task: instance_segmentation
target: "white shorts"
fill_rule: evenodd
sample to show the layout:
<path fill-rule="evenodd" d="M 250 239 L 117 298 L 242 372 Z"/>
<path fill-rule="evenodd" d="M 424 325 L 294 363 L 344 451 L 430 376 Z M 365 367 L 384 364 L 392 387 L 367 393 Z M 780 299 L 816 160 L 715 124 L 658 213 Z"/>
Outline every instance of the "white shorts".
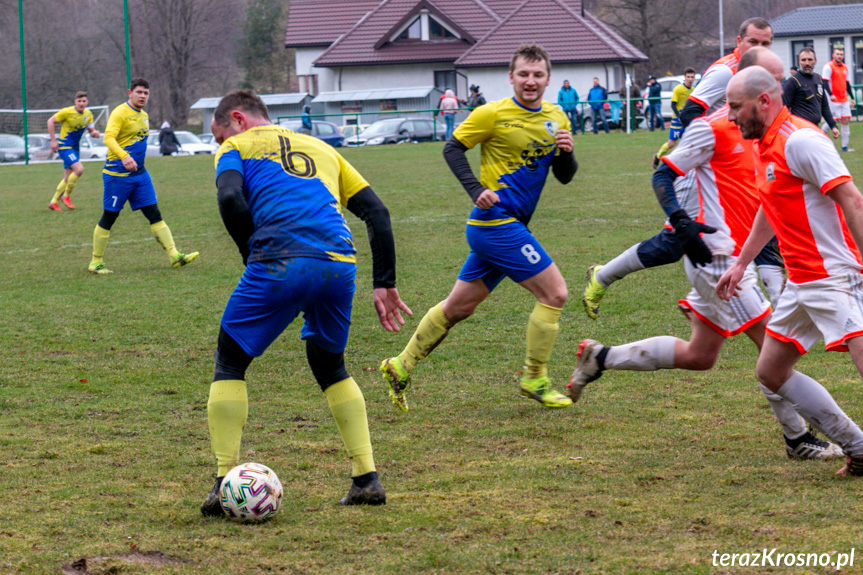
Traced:
<path fill-rule="evenodd" d="M 753 264 L 748 266 L 740 283 L 738 294 L 729 301 L 721 300 L 715 290 L 717 283 L 726 270 L 736 261 L 736 257 L 713 254 L 713 263 L 699 267 L 692 265 L 688 258 L 684 258 L 686 274 L 693 288 L 686 298 L 677 302 L 685 314 L 694 313 L 699 319 L 721 335 L 729 337 L 739 334 L 769 315 L 771 311 L 770 303 L 765 297 L 759 286 L 756 272 Z"/>
<path fill-rule="evenodd" d="M 846 340 L 863 335 L 863 274 L 853 273 L 800 284 L 788 281 L 767 327 L 767 334 L 780 341 L 793 343 L 801 354 L 805 353 L 823 336 L 827 351 L 848 351 Z"/>
<path fill-rule="evenodd" d="M 839 103 L 831 101 L 829 103 L 830 109 L 834 119 L 849 118 L 851 117 L 850 101 Z"/>

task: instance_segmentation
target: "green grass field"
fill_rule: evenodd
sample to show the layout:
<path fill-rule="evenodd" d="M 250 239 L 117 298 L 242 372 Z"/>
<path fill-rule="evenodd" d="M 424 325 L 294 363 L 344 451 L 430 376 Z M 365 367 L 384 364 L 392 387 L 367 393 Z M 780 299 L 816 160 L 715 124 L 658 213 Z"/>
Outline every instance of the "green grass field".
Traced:
<path fill-rule="evenodd" d="M 61 173 L 59 164 L 0 167 L 4 272 L 0 276 L 0 488 L 0 574 L 76 573 L 70 565 L 84 557 L 90 574 L 403 573 L 829 573 L 832 567 L 715 567 L 712 553 L 829 553 L 831 560 L 861 544 L 862 481 L 834 476 L 841 462 L 793 462 L 786 457 L 780 430 L 754 379 L 755 348 L 742 337 L 730 341 L 712 372 L 606 373 L 573 408 L 550 411 L 518 395 L 516 386 L 524 354 L 524 334 L 533 299 L 525 290 L 507 281 L 414 372 L 410 413 L 400 413 L 391 403 L 376 368 L 381 359 L 401 351 L 423 313 L 446 296 L 467 253 L 463 226 L 471 204 L 442 161 L 440 144 L 345 150 L 345 156 L 364 174 L 390 209 L 397 244 L 399 292 L 415 314 L 401 333 L 385 333 L 376 320 L 371 300 L 371 260 L 363 223 L 348 216 L 361 255 L 347 365 L 366 395 L 374 453 L 389 502 L 382 508 L 344 508 L 335 504 L 349 486 L 350 467 L 324 397 L 310 375 L 297 321 L 248 371 L 250 411 L 241 458 L 271 465 L 285 484 L 283 508 L 275 520 L 258 526 L 203 518 L 198 511 L 216 466 L 209 452 L 206 407 L 219 315 L 243 268 L 218 215 L 211 157 L 148 159 L 163 213 L 182 251 L 200 250 L 200 259 L 184 269 L 171 269 L 142 215 L 125 210 L 114 227 L 105 261 L 115 274 L 98 278 L 86 273 L 102 197 L 100 165 L 88 162 L 74 197 L 79 209 L 53 213 L 46 205 Z M 641 272 L 609 289 L 598 322 L 587 319 L 580 302 L 585 269 L 656 233 L 664 220 L 650 190 L 650 158 L 663 134 L 577 136 L 578 175 L 566 188 L 550 180 L 531 226 L 576 293 L 565 308 L 550 370 L 561 389 L 574 368 L 576 346 L 585 336 L 616 344 L 664 333 L 686 338 L 688 326 L 675 304 L 689 289 L 680 264 Z M 824 383 L 850 416 L 863 421 L 863 393 L 859 376 L 846 354 L 827 354 L 821 347 L 804 358 L 799 368 Z M 845 155 L 853 175 L 863 174 L 863 153 Z"/>

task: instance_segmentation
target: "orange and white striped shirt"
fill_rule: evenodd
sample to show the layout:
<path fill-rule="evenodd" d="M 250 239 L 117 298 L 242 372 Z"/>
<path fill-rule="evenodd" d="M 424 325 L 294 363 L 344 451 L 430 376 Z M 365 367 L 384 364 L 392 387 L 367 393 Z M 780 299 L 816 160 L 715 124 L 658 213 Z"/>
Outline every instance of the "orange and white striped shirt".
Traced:
<path fill-rule="evenodd" d="M 791 114 L 784 106 L 757 146 L 761 164 L 758 174 L 758 185 L 765 214 L 778 239 L 780 251 L 784 257 L 789 281 L 800 284 L 842 274 L 859 274 L 863 268 L 859 251 L 848 229 L 840 206 L 825 194 L 837 186 L 852 179 L 848 170 L 832 143 L 824 133 L 811 123 Z"/>
<path fill-rule="evenodd" d="M 702 239 L 713 254 L 737 256 L 751 230 L 752 223 L 759 206 L 759 198 L 755 180 L 756 162 L 752 141 L 743 139 L 738 127 L 727 118 L 728 108 L 724 106 L 711 115 L 693 121 L 671 153 L 661 159 L 680 176 L 695 169 L 699 195 L 699 213 L 696 220 L 718 229 L 716 233 L 703 235 Z"/>
<path fill-rule="evenodd" d="M 840 64 L 836 64 L 835 60 L 830 60 L 824 67 L 822 71 L 822 78 L 829 81 L 831 93 L 836 99 L 836 103 L 843 103 L 848 101 L 847 80 L 848 69 L 844 62 Z"/>
<path fill-rule="evenodd" d="M 727 86 L 734 74 L 736 74 L 740 58 L 739 48 L 735 48 L 733 52 L 715 61 L 704 73 L 689 97 L 689 101 L 694 101 L 701 105 L 709 114 L 722 106 L 725 101 Z"/>

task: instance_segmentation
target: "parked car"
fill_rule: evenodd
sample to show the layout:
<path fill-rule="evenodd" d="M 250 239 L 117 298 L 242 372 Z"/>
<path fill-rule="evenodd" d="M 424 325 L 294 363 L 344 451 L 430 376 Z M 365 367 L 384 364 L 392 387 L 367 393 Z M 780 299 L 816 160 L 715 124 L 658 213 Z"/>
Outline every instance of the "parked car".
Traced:
<path fill-rule="evenodd" d="M 31 161 L 35 160 L 44 161 L 54 159 L 55 154 L 51 149 L 51 142 L 49 134 L 28 134 L 27 139 L 27 143 Z"/>
<path fill-rule="evenodd" d="M 205 134 L 199 134 L 198 137 L 202 142 L 207 144 L 218 145 L 215 140 L 213 134 L 207 133 Z"/>
<path fill-rule="evenodd" d="M 25 157 L 25 140 L 20 136 L 12 134 L 0 134 L 0 162 L 13 162 L 24 161 Z"/>
<path fill-rule="evenodd" d="M 685 78 L 682 74 L 677 76 L 669 76 L 657 78 L 657 82 L 661 85 L 662 110 L 662 115 L 665 120 L 669 120 L 673 117 L 670 100 L 673 91 L 675 87 L 683 82 Z M 649 103 L 647 99 L 648 91 L 646 87 L 642 93 L 644 100 L 644 107 Z M 701 78 L 701 74 L 696 74 L 693 87 L 697 85 Z"/>
<path fill-rule="evenodd" d="M 176 155 L 185 155 L 214 154 L 219 147 L 213 143 L 204 143 L 193 133 L 186 131 L 175 131 L 174 133 L 180 144 L 180 148 Z M 149 157 L 161 155 L 160 150 L 159 131 L 155 130 L 151 130 L 147 140 L 147 149 L 146 156 Z"/>
<path fill-rule="evenodd" d="M 387 118 L 376 122 L 372 124 L 358 136 L 348 142 L 349 146 L 396 144 L 409 142 L 430 141 L 434 140 L 436 132 L 433 120 L 421 118 Z M 438 138 L 442 137 L 443 130 L 437 130 Z"/>
<path fill-rule="evenodd" d="M 97 159 L 102 160 L 106 159 L 108 152 L 108 148 L 105 146 L 102 134 L 99 138 L 94 138 L 88 133 L 84 133 L 79 143 L 79 157 L 82 159 Z"/>
<path fill-rule="evenodd" d="M 356 137 L 370 126 L 367 124 L 349 124 L 338 127 L 340 130 L 346 141 L 357 138 Z"/>
<path fill-rule="evenodd" d="M 312 135 L 328 143 L 334 147 L 342 147 L 345 143 L 345 138 L 340 131 L 338 126 L 329 122 L 312 120 Z M 282 121 L 280 125 L 292 131 L 298 132 L 302 132 L 302 125 L 301 120 L 291 120 L 287 121 Z"/>

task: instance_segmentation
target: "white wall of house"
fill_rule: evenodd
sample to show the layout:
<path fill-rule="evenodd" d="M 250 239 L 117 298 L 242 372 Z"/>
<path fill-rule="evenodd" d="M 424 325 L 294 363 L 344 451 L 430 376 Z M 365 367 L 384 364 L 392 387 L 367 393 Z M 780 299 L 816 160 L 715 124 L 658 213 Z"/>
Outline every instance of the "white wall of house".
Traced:
<path fill-rule="evenodd" d="M 313 62 L 325 51 L 325 47 L 304 47 L 295 49 L 295 66 L 297 75 L 310 75 L 314 74 L 318 76 L 318 92 L 324 92 L 337 90 L 336 83 L 336 69 L 319 67 L 314 67 Z M 308 91 L 308 87 L 304 87 L 304 91 Z"/>
<path fill-rule="evenodd" d="M 452 65 L 441 63 L 435 64 L 419 63 L 408 65 L 385 65 L 345 67 L 341 69 L 341 87 L 336 86 L 333 90 L 340 90 L 344 91 L 353 90 L 391 88 L 402 88 L 434 85 L 434 70 L 452 70 Z"/>
<path fill-rule="evenodd" d="M 621 65 L 611 63 L 604 66 L 600 64 L 572 65 L 573 64 L 553 65 L 550 78 L 550 83 L 543 98 L 547 101 L 556 102 L 558 92 L 562 86 L 564 80 L 569 80 L 570 84 L 578 92 L 580 100 L 586 100 L 588 92 L 593 85 L 593 77 L 599 78 L 600 84 L 604 86 L 610 91 L 616 91 L 622 86 L 624 79 Z M 460 70 L 468 77 L 469 84 L 479 85 L 484 96 L 490 101 L 511 97 L 513 93 L 508 74 L 508 67 L 495 67 L 491 68 L 472 68 Z"/>

